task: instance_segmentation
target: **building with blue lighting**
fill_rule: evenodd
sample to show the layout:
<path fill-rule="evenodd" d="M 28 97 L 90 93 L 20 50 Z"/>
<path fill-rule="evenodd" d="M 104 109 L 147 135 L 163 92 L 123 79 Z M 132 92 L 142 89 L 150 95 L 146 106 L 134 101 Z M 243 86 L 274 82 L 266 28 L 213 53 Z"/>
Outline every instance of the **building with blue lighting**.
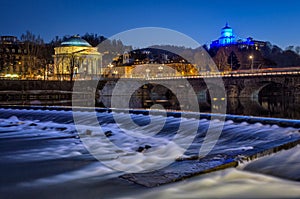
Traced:
<path fill-rule="evenodd" d="M 227 22 L 225 26 L 225 27 L 222 28 L 221 33 L 221 37 L 219 39 L 212 42 L 211 47 L 216 47 L 229 45 L 237 43 L 236 42 L 236 37 L 233 33 L 233 29 L 227 25 L 229 24 Z"/>
<path fill-rule="evenodd" d="M 266 42 L 254 40 L 253 38 L 249 37 L 245 39 L 239 38 L 235 35 L 233 30 L 226 22 L 225 28 L 224 26 L 221 30 L 221 35 L 219 38 L 219 39 L 212 41 L 211 45 L 210 43 L 210 48 L 219 48 L 224 46 L 237 45 L 240 47 L 238 48 L 249 48 L 257 50 L 262 47 L 266 45 Z"/>

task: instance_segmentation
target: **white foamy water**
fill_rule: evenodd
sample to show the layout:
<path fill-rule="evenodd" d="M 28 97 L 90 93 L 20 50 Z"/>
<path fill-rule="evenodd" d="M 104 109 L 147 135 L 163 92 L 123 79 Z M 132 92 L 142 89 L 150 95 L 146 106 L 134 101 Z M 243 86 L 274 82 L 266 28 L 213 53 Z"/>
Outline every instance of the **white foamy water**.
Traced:
<path fill-rule="evenodd" d="M 4 149 L 1 156 L 2 161 L 9 162 L 23 162 L 38 161 L 69 157 L 80 156 L 85 151 L 84 147 L 79 143 L 79 136 L 77 136 L 78 139 L 67 139 L 71 137 L 76 137 L 74 126 L 69 124 L 60 124 L 52 122 L 40 122 L 37 120 L 25 120 L 21 121 L 15 115 L 7 119 L 0 119 L 0 139 L 5 140 L 11 141 L 11 145 L 14 145 L 15 142 L 20 141 L 25 146 L 19 145 L 14 148 L 16 149 L 6 152 Z M 26 146 L 26 142 L 36 142 L 46 140 L 61 140 L 65 143 L 61 144 L 58 143 L 51 145 L 41 145 L 37 147 L 30 147 Z"/>
<path fill-rule="evenodd" d="M 156 122 L 166 118 L 165 127 L 152 125 L 148 129 L 146 125 L 149 121 L 149 116 L 131 114 L 138 125 L 131 127 L 125 119 L 121 125 L 115 123 L 110 113 L 105 112 L 96 114 L 102 128 L 89 124 L 91 117 L 91 113 L 82 111 L 83 124 L 75 126 L 70 120 L 71 111 L 41 111 L 12 110 L 5 113 L 11 116 L 0 119 L 0 143 L 1 147 L 0 156 L 1 189 L 6 191 L 25 188 L 29 193 L 52 186 L 72 188 L 76 183 L 76 193 L 82 193 L 78 187 L 82 186 L 83 190 L 92 192 L 96 191 L 97 187 L 90 189 L 91 184 L 103 183 L 115 179 L 125 171 L 139 171 L 152 168 L 154 163 L 158 168 L 166 166 L 164 162 L 173 161 L 179 157 L 188 158 L 192 155 L 198 154 L 207 128 L 210 121 L 206 119 L 163 117 L 159 115 L 152 116 L 151 120 Z M 300 194 L 299 186 L 300 156 L 299 146 L 287 151 L 283 151 L 250 162 L 237 169 L 229 169 L 191 178 L 178 183 L 171 184 L 152 189 L 142 190 L 137 186 L 138 194 L 131 190 L 126 192 L 127 186 L 122 186 L 119 191 L 124 191 L 124 198 L 279 198 L 297 198 Z M 277 125 L 266 125 L 261 123 L 251 124 L 245 122 L 239 123 L 229 120 L 225 122 L 223 131 L 211 154 L 218 156 L 226 156 L 233 157 L 273 147 L 300 138 L 299 129 L 290 127 L 281 127 Z M 200 125 L 195 135 L 187 130 L 176 136 L 177 142 L 173 140 L 178 129 L 178 121 L 187 129 L 191 126 Z M 218 129 L 220 125 L 217 119 L 212 124 L 212 129 Z M 115 197 L 115 193 L 110 193 L 105 198 Z M 142 136 L 133 136 L 136 131 Z M 184 149 L 188 147 L 188 153 L 184 154 Z M 83 198 L 84 194 L 78 194 L 78 198 Z M 51 192 L 46 192 L 49 197 L 51 199 Z M 118 115 L 122 120 L 123 112 Z M 64 123 L 56 121 L 69 121 Z"/>
<path fill-rule="evenodd" d="M 153 189 L 137 196 L 133 196 L 119 197 L 122 198 L 137 198 L 150 199 L 154 198 L 159 199 L 174 198 L 194 198 L 196 199 L 201 198 L 205 199 L 210 198 L 238 198 L 236 199 L 246 198 L 299 198 L 300 194 L 300 183 L 295 181 L 290 181 L 260 174 L 237 170 L 238 169 L 227 169 L 223 171 L 219 171 L 201 176 L 191 178 L 182 182 L 176 183 Z"/>
<path fill-rule="evenodd" d="M 285 150 L 278 152 L 279 153 L 269 155 L 247 163 L 241 165 L 240 168 L 246 171 L 250 171 L 279 177 L 289 179 L 300 181 L 300 147 L 299 145 L 289 150 Z"/>
<path fill-rule="evenodd" d="M 101 178 L 103 180 L 111 178 L 117 177 L 122 174 L 117 172 L 116 171 L 111 169 L 104 166 L 101 163 L 97 162 L 89 165 L 78 170 L 69 172 L 65 172 L 65 173 L 37 179 L 27 182 L 22 182 L 16 185 L 16 187 L 40 187 L 59 184 L 70 183 L 73 181 L 78 180 L 86 179 L 90 178 L 95 177 Z"/>

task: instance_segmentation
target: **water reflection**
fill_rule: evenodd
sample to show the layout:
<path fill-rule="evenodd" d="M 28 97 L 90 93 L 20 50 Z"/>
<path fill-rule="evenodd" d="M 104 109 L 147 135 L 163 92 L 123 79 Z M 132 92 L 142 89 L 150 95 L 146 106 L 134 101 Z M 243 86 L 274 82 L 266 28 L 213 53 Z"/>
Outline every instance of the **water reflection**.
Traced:
<path fill-rule="evenodd" d="M 278 118 L 295 119 L 300 119 L 300 97 L 271 96 L 269 97 L 262 97 L 251 99 L 253 98 L 227 98 L 227 107 L 226 114 L 243 115 L 251 116 L 270 117 Z M 199 101 L 200 112 L 210 113 L 213 108 L 216 112 L 222 109 L 220 106 L 224 103 L 219 103 L 215 101 L 212 107 L 210 100 L 205 101 Z M 178 110 L 178 105 L 174 106 L 170 105 L 170 103 L 162 103 L 163 106 L 168 109 L 173 109 Z M 149 108 L 153 103 L 147 104 L 142 107 L 144 108 Z M 181 107 L 181 111 L 185 109 Z"/>
<path fill-rule="evenodd" d="M 270 117 L 292 119 L 300 119 L 300 96 L 296 97 L 276 96 L 272 96 L 268 97 L 261 97 L 253 99 L 249 98 L 227 98 L 227 114 L 242 115 L 253 116 Z M 52 106 L 72 106 L 72 101 L 70 100 L 31 100 L 25 99 L 27 100 L 12 100 L 0 101 L 0 105 L 29 105 Z M 130 108 L 150 108 L 154 103 L 158 103 L 162 105 L 167 109 L 180 110 L 184 111 L 184 107 L 179 107 L 179 104 L 175 101 L 171 99 L 166 101 L 159 100 L 155 102 L 135 97 L 131 99 L 131 103 Z M 109 107 L 110 103 L 110 96 L 103 96 L 100 100 L 96 100 L 96 104 L 90 104 L 93 102 L 86 100 L 82 102 L 82 106 L 86 106 L 90 107 L 95 105 L 98 107 Z M 210 113 L 212 108 L 216 110 L 220 109 L 222 107 L 216 107 L 219 103 L 214 102 L 214 107 L 211 106 L 211 102 L 209 101 L 198 100 L 199 102 L 200 111 Z"/>
<path fill-rule="evenodd" d="M 300 98 L 298 97 L 273 96 L 271 97 L 261 97 L 256 99 L 246 98 L 228 98 L 227 112 L 228 114 L 245 115 L 255 116 L 270 117 L 280 118 L 295 119 L 300 119 L 300 104 L 299 106 Z"/>

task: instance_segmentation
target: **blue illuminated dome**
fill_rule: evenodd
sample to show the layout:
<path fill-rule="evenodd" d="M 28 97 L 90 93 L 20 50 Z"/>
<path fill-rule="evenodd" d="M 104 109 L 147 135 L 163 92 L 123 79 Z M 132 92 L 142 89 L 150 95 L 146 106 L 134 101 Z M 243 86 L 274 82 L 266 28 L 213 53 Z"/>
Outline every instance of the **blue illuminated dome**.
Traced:
<path fill-rule="evenodd" d="M 249 37 L 245 39 L 240 38 L 235 35 L 234 36 L 233 30 L 228 24 L 227 22 L 225 26 L 225 27 L 222 28 L 221 32 L 221 36 L 216 40 L 212 41 L 212 42 L 210 45 L 211 48 L 217 48 L 225 46 L 236 45 L 237 45 L 242 48 L 251 46 L 255 46 L 256 51 L 258 48 L 266 45 L 266 42 L 261 41 L 253 40 L 253 38 Z"/>
<path fill-rule="evenodd" d="M 85 40 L 81 38 L 77 35 L 73 36 L 65 41 L 61 43 L 61 46 L 74 46 L 87 47 L 91 47 L 91 45 Z"/>
<path fill-rule="evenodd" d="M 219 44 L 222 45 L 234 44 L 236 41 L 235 42 L 235 37 L 233 33 L 233 29 L 227 25 L 229 24 L 227 22 L 226 25 L 223 29 L 222 27 L 221 36 L 219 39 Z"/>
<path fill-rule="evenodd" d="M 233 36 L 233 29 L 227 25 L 229 24 L 227 22 L 226 25 L 223 29 L 222 27 L 221 35 L 224 37 L 229 37 Z"/>

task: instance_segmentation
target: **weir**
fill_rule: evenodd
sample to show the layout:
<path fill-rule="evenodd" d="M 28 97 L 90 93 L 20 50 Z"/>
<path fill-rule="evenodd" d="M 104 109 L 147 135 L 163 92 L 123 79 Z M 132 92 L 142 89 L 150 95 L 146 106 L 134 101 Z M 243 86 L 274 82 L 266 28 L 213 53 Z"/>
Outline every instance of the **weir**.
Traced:
<path fill-rule="evenodd" d="M 294 147 L 300 143 L 300 120 L 290 120 L 245 116 L 227 115 L 223 130 L 217 143 L 211 152 L 204 157 L 199 157 L 198 153 L 210 122 L 211 114 L 206 114 L 179 112 L 167 112 L 166 122 L 163 129 L 158 132 L 153 138 L 158 139 L 169 139 L 175 133 L 182 118 L 191 125 L 199 123 L 199 127 L 195 138 L 189 147 L 183 155 L 178 157 L 170 164 L 163 168 L 154 171 L 141 173 L 128 173 L 120 176 L 121 179 L 128 180 L 147 187 L 152 187 L 184 179 L 192 176 L 238 166 L 239 162 L 248 161 Z M 9 107 L 0 107 L 1 111 L 0 117 L 7 120 L 13 116 L 21 120 L 16 123 L 10 123 L 10 125 L 21 125 L 25 123 L 21 121 L 32 121 L 30 126 L 36 127 L 46 122 L 51 129 L 51 122 L 55 122 L 55 128 L 63 132 L 63 136 L 60 136 L 56 139 L 78 139 L 73 130 L 68 131 L 67 127 L 59 127 L 59 124 L 67 124 L 74 125 L 73 117 L 74 111 L 83 115 L 84 120 L 88 122 L 92 119 L 94 108 L 84 108 L 80 107 L 71 109 L 66 107 L 46 107 L 42 106 L 28 107 L 17 106 Z M 139 138 L 135 138 L 128 135 L 116 126 L 112 113 L 120 115 L 122 117 L 128 110 L 101 108 L 97 108 L 96 113 L 100 125 L 110 125 L 110 133 L 104 132 L 105 136 L 114 140 L 116 144 L 123 144 L 127 140 L 121 137 L 126 136 L 129 140 L 132 146 L 130 153 L 142 155 L 148 151 L 155 150 L 157 143 L 149 142 L 144 142 L 139 143 Z M 151 114 L 156 121 L 163 117 L 162 111 L 133 110 L 129 110 L 131 117 L 138 125 L 142 126 L 146 124 Z M 97 144 L 97 134 L 87 126 L 86 129 L 85 138 L 93 139 Z M 213 125 L 218 125 L 219 121 L 215 120 Z M 126 129 L 134 132 L 136 129 Z M 5 141 L 5 139 L 0 139 L 0 142 Z M 118 161 L 118 159 L 112 159 L 112 161 Z M 214 115 L 216 119 L 219 115 Z M 143 146 L 148 145 L 147 149 Z M 142 147 L 143 151 L 138 149 Z M 100 146 L 99 150 L 103 150 Z M 40 149 L 42 153 L 44 149 Z M 134 143 L 132 139 L 136 140 Z"/>

